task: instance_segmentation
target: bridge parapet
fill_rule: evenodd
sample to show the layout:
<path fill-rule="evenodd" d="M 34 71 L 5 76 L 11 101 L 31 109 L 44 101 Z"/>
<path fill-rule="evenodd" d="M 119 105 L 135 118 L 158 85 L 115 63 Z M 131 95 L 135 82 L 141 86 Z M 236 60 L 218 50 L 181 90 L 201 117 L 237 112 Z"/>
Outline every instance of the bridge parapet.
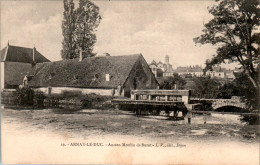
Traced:
<path fill-rule="evenodd" d="M 210 99 L 196 98 L 192 98 L 191 101 L 197 103 L 205 102 L 205 101 L 213 104 L 211 105 L 214 110 L 215 110 L 221 107 L 227 106 L 231 106 L 240 108 L 244 109 L 246 108 L 246 104 L 242 98 L 243 97 L 234 96 L 230 99 Z"/>

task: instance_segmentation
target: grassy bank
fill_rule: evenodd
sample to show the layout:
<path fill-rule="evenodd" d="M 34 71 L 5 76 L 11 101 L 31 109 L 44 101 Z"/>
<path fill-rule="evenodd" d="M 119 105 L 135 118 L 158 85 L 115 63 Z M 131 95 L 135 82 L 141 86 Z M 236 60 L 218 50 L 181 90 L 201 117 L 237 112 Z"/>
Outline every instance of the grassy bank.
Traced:
<path fill-rule="evenodd" d="M 5 91 L 1 93 L 2 95 L 1 99 L 2 103 L 10 107 L 22 108 L 24 107 L 27 109 L 32 109 L 55 108 L 59 108 L 73 110 L 85 109 L 89 108 L 102 109 L 111 108 L 110 100 L 114 97 L 110 96 L 103 96 L 92 93 L 90 94 L 82 94 L 82 92 L 78 91 L 65 91 L 59 94 L 44 94 L 43 92 L 39 91 L 35 91 L 29 88 L 21 88 L 23 89 L 18 89 L 15 91 L 9 92 L 11 91 Z"/>
<path fill-rule="evenodd" d="M 82 93 L 78 91 L 74 91 L 68 92 L 67 91 L 60 94 L 55 94 L 47 95 L 44 102 L 44 105 L 50 107 L 56 107 L 66 109 L 76 109 L 74 110 L 81 109 L 85 109 L 89 108 L 102 109 L 109 108 L 113 105 L 110 104 L 110 100 L 113 98 L 110 96 L 104 96 L 93 94 L 95 93 L 89 94 L 82 94 Z"/>

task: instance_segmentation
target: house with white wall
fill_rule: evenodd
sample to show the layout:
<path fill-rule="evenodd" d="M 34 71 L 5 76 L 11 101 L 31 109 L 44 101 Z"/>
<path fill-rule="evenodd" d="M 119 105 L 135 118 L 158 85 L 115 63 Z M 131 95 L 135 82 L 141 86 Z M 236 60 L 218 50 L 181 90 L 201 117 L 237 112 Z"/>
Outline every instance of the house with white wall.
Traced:
<path fill-rule="evenodd" d="M 0 52 L 1 60 L 1 89 L 14 89 L 21 85 L 25 76 L 29 74 L 33 68 L 37 63 L 50 62 L 47 58 L 44 57 L 41 53 L 37 51 L 35 47 L 33 48 L 29 48 L 17 46 L 10 45 L 8 41 L 7 46 L 3 48 Z"/>
<path fill-rule="evenodd" d="M 172 77 L 174 72 L 172 66 L 169 62 L 169 57 L 170 56 L 166 55 L 164 61 L 165 59 L 164 63 L 160 61 L 157 63 L 153 60 L 149 65 L 149 66 L 154 74 L 156 78 L 161 77 Z"/>

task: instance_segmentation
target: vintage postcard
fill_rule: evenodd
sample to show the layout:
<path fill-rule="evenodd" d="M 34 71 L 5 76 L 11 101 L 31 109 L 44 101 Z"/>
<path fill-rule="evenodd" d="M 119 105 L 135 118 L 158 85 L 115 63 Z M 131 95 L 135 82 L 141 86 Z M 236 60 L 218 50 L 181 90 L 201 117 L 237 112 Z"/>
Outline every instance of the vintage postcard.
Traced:
<path fill-rule="evenodd" d="M 1 5 L 1 52 L 1 163 L 6 164 L 159 164 L 216 165 L 223 164 L 254 165 L 259 164 L 259 77 L 260 65 L 259 48 L 260 0 L 157 0 L 134 1 L 130 0 L 30 0 L 2 0 Z"/>

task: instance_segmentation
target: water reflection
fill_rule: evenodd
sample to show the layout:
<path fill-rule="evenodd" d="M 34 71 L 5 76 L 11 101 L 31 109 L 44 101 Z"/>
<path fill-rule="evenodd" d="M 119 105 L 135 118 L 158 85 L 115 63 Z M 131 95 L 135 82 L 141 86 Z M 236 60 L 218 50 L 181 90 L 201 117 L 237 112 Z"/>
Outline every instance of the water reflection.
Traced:
<path fill-rule="evenodd" d="M 206 123 L 209 124 L 236 124 L 243 125 L 246 123 L 242 123 L 240 120 L 240 115 L 232 114 L 220 114 L 212 113 L 209 115 L 207 115 L 206 119 Z M 203 124 L 205 119 L 203 118 L 206 118 L 202 115 L 193 115 L 192 122 L 192 124 Z"/>

